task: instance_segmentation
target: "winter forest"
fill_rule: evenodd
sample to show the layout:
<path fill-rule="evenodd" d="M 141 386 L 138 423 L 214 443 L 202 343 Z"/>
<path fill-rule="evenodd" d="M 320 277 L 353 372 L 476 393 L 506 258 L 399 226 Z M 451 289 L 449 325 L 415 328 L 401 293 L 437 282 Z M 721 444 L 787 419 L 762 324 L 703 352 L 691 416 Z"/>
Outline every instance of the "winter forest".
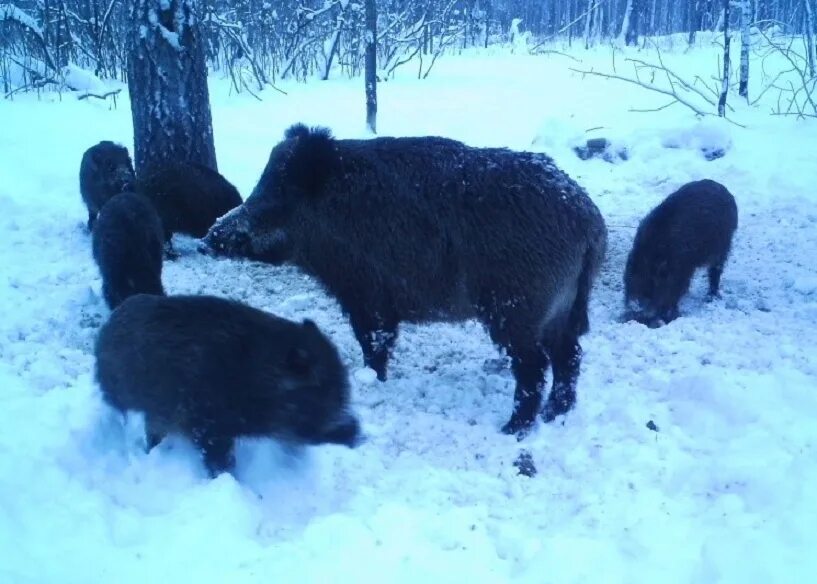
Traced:
<path fill-rule="evenodd" d="M 817 233 L 817 0 L 0 0 L 0 582 L 246 582 L 693 583 L 802 582 L 817 569 Z"/>

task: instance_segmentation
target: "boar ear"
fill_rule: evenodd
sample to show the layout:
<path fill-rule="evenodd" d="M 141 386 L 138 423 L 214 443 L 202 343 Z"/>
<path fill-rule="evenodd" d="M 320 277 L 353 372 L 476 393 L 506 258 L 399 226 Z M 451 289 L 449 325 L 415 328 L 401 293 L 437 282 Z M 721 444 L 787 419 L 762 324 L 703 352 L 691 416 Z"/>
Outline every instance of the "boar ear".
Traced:
<path fill-rule="evenodd" d="M 286 130 L 284 135 L 284 139 L 289 139 L 298 138 L 310 135 L 310 130 L 304 123 L 298 123 L 291 126 Z"/>
<path fill-rule="evenodd" d="M 310 370 L 310 362 L 309 355 L 306 350 L 300 347 L 291 347 L 287 355 L 286 364 L 290 371 L 300 375 L 306 375 Z"/>
<path fill-rule="evenodd" d="M 308 318 L 303 320 L 302 325 L 305 329 L 312 331 L 317 331 L 319 330 L 315 322 Z"/>
<path fill-rule="evenodd" d="M 327 128 L 318 128 L 308 129 L 304 126 L 296 131 L 292 127 L 286 134 L 292 136 L 294 143 L 291 147 L 289 156 L 286 160 L 283 171 L 286 181 L 310 196 L 320 195 L 325 186 L 339 166 L 339 159 L 336 142 Z"/>

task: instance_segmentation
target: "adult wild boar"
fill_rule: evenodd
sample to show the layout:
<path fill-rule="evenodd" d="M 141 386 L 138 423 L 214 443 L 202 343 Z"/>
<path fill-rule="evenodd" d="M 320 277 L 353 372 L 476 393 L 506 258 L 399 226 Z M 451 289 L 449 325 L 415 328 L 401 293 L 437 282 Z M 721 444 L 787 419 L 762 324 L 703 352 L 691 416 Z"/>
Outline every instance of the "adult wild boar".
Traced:
<path fill-rule="evenodd" d="M 437 137 L 334 140 L 328 130 L 295 125 L 286 132 L 284 140 L 273 149 L 262 176 L 248 200 L 216 223 L 204 240 L 204 249 L 220 255 L 247 257 L 275 264 L 289 261 L 319 279 L 348 315 L 367 364 L 383 381 L 400 322 L 449 321 L 477 318 L 485 324 L 493 341 L 509 353 L 516 382 L 514 412 L 502 431 L 522 435 L 541 413 L 545 371 L 552 362 L 554 383 L 543 412 L 547 422 L 573 407 L 581 356 L 578 337 L 588 330 L 587 306 L 592 283 L 606 250 L 606 229 L 602 216 L 584 190 L 557 167 L 547 155 L 490 148 L 473 148 L 453 140 Z"/>

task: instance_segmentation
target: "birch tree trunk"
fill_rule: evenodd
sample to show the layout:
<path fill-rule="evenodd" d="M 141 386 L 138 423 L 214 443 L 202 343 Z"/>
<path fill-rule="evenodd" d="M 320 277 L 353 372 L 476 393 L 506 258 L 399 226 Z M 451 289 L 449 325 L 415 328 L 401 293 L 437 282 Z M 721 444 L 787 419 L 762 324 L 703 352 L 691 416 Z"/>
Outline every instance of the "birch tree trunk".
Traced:
<path fill-rule="evenodd" d="M 751 7 L 750 0 L 742 0 L 741 5 L 741 53 L 740 72 L 739 95 L 748 101 L 749 63 L 749 53 L 751 46 L 750 24 L 751 20 Z"/>
<path fill-rule="evenodd" d="M 725 114 L 727 97 L 729 85 L 730 69 L 730 44 L 729 21 L 730 0 L 723 0 L 723 16 L 722 14 L 724 37 L 724 53 L 723 70 L 722 85 L 718 103 L 718 115 L 724 118 Z"/>
<path fill-rule="evenodd" d="M 365 21 L 366 25 L 365 38 L 366 47 L 365 52 L 365 84 L 366 106 L 366 123 L 368 128 L 372 133 L 376 133 L 377 101 L 377 59 L 376 55 L 377 41 L 377 13 L 376 0 L 365 0 Z"/>
<path fill-rule="evenodd" d="M 591 27 L 593 8 L 593 0 L 588 0 L 587 5 L 587 10 L 585 20 L 584 31 L 585 49 L 589 49 L 590 43 L 590 37 Z"/>
<path fill-rule="evenodd" d="M 623 19 L 622 24 L 618 38 L 619 44 L 624 44 L 629 37 L 630 23 L 631 16 L 633 8 L 633 0 L 627 0 Z"/>

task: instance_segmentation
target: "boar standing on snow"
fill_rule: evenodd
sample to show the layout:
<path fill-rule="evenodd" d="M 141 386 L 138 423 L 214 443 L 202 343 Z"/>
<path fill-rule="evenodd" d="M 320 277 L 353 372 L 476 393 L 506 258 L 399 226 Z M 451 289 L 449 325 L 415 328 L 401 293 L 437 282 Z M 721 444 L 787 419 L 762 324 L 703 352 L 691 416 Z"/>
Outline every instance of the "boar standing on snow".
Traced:
<path fill-rule="evenodd" d="M 151 202 L 144 196 L 132 193 L 122 193 L 116 195 L 107 202 L 100 212 L 92 231 L 92 252 L 103 279 L 103 296 L 112 310 L 127 298 L 140 293 L 160 295 L 164 294 L 161 277 L 163 234 L 161 222 Z"/>
<path fill-rule="evenodd" d="M 164 226 L 165 237 L 169 250 L 172 236 L 176 232 L 199 238 L 204 237 L 218 218 L 242 203 L 242 199 L 236 188 L 219 173 L 203 165 L 189 162 L 169 164 L 149 172 L 146 176 L 140 176 L 139 190 L 151 199 L 157 210 Z"/>
<path fill-rule="evenodd" d="M 348 315 L 367 364 L 383 381 L 400 322 L 449 321 L 478 318 L 486 325 L 493 341 L 509 352 L 516 381 L 515 408 L 503 431 L 523 435 L 541 411 L 545 372 L 552 361 L 553 385 L 543 413 L 548 422 L 573 407 L 581 353 L 578 337 L 588 330 L 587 304 L 593 280 L 605 253 L 606 229 L 602 216 L 585 191 L 542 154 L 472 148 L 456 141 L 437 137 L 334 140 L 326 129 L 289 128 L 283 141 L 273 149 L 260 181 L 246 203 L 218 221 L 205 239 L 202 250 L 229 256 L 241 256 L 277 264 L 288 260 L 319 279 Z"/>
<path fill-rule="evenodd" d="M 241 436 L 270 437 L 306 444 L 334 443 L 354 447 L 361 441 L 358 421 L 348 410 L 349 394 L 347 373 L 334 346 L 309 319 L 300 324 L 288 321 L 236 302 L 208 296 L 160 297 L 140 294 L 124 302 L 101 329 L 96 346 L 96 376 L 106 402 L 121 412 L 132 411 L 144 412 L 148 450 L 160 442 L 167 433 L 177 432 L 191 439 L 201 451 L 210 474 L 232 469 L 234 440 Z"/>
<path fill-rule="evenodd" d="M 135 180 L 135 176 L 131 159 L 126 148 L 109 141 L 103 141 L 85 151 L 81 160 L 80 173 L 80 192 L 88 211 L 88 230 L 92 230 L 98 214 L 106 202 L 115 195 L 132 189 Z"/>
<path fill-rule="evenodd" d="M 637 230 L 633 247 L 627 261 L 625 273 L 625 292 L 626 316 L 653 327 L 669 322 L 678 317 L 678 302 L 687 291 L 696 268 L 708 267 L 709 298 L 718 297 L 722 271 L 730 253 L 732 238 L 738 224 L 738 213 L 735 199 L 723 185 L 711 180 L 702 180 L 686 184 L 669 196 L 642 220 Z"/>

